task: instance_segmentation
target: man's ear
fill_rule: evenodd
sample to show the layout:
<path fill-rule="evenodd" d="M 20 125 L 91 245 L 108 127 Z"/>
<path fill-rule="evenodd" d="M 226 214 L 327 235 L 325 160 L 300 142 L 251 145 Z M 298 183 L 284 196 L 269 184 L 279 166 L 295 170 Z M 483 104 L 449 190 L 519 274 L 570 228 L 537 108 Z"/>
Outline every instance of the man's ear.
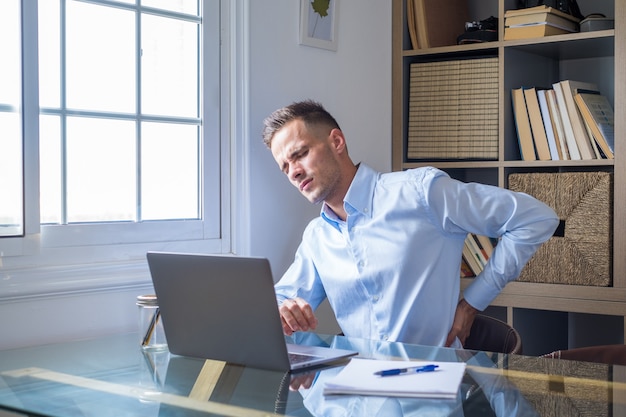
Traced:
<path fill-rule="evenodd" d="M 346 151 L 346 141 L 342 131 L 336 128 L 331 130 L 330 135 L 329 134 L 331 141 L 332 145 L 334 146 L 338 153 L 342 153 Z"/>

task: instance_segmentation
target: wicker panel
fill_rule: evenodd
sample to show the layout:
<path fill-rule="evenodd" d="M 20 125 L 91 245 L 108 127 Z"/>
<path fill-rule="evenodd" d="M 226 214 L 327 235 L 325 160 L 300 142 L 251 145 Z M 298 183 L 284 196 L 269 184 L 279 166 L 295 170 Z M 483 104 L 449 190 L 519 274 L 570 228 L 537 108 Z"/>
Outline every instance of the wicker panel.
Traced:
<path fill-rule="evenodd" d="M 512 174 L 508 177 L 510 190 L 525 192 L 546 203 L 554 209 L 562 222 L 562 233 L 557 233 L 539 249 L 523 270 L 520 276 L 519 281 L 596 286 L 612 286 L 612 174 L 604 172 L 578 172 L 576 173 L 544 173 Z"/>
<path fill-rule="evenodd" d="M 498 105 L 499 101 L 498 76 L 498 58 L 482 58 L 478 59 L 454 60 L 411 64 L 410 75 L 407 154 L 407 159 L 482 159 L 493 160 L 498 158 Z"/>

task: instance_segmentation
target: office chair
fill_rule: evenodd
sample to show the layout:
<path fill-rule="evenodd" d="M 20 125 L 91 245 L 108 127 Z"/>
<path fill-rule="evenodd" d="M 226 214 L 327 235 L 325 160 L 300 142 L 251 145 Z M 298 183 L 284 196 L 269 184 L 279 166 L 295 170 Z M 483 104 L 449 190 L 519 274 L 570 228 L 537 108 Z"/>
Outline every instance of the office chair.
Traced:
<path fill-rule="evenodd" d="M 602 345 L 569 349 L 565 350 L 558 350 L 541 356 L 549 359 L 550 358 L 572 360 L 578 361 L 599 363 L 611 365 L 622 365 L 626 366 L 626 345 Z"/>
<path fill-rule="evenodd" d="M 474 322 L 471 328 L 469 337 L 465 340 L 464 349 L 478 350 L 497 353 L 522 354 L 522 342 L 520 334 L 512 327 L 502 321 L 489 316 L 478 314 L 475 318 Z"/>
<path fill-rule="evenodd" d="M 500 320 L 485 315 L 477 314 L 470 330 L 470 334 L 464 344 L 464 349 L 489 352 L 493 353 L 516 354 L 522 354 L 522 343 L 520 334 L 512 327 Z M 480 385 L 468 374 L 464 379 L 462 387 L 462 394 L 465 398 L 463 405 L 464 415 L 496 416 Z"/>

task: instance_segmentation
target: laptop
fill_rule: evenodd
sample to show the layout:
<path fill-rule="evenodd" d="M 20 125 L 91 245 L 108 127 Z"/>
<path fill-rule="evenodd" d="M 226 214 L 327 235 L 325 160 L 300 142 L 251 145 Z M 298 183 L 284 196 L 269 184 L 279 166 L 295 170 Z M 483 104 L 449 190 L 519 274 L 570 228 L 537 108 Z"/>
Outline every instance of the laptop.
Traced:
<path fill-rule="evenodd" d="M 264 258 L 157 252 L 148 252 L 147 258 L 168 346 L 172 354 L 197 358 L 219 360 L 250 367 L 281 371 L 301 370 L 334 362 L 359 353 L 355 351 L 319 346 L 310 346 L 287 344 L 282 329 L 269 261 Z"/>

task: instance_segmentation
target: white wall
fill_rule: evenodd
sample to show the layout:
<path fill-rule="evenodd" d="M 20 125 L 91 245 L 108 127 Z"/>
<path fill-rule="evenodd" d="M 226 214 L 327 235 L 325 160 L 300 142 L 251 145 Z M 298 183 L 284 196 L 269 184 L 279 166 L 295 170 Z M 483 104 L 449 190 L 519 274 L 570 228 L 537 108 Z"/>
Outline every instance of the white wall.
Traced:
<path fill-rule="evenodd" d="M 240 223 L 236 233 L 240 253 L 269 257 L 276 277 L 280 276 L 290 263 L 306 223 L 319 212 L 319 207 L 310 205 L 285 179 L 261 140 L 262 120 L 275 109 L 299 99 L 310 98 L 320 101 L 334 114 L 348 138 L 351 155 L 355 161 L 363 161 L 380 170 L 389 170 L 391 165 L 391 3 L 387 0 L 342 0 L 338 2 L 338 48 L 336 52 L 298 45 L 300 1 L 296 0 L 233 0 L 234 6 L 248 6 L 245 56 L 241 60 L 249 77 L 248 83 L 236 83 L 244 99 L 243 128 L 237 126 L 236 133 L 247 132 L 237 143 L 235 161 L 244 164 L 236 167 L 237 185 L 243 185 L 239 203 L 250 209 L 240 217 L 241 208 L 237 209 L 233 222 Z M 75 291 L 68 289 L 61 294 L 47 295 L 45 289 L 0 303 L 0 349 L 135 330 L 137 325 L 136 296 L 150 290 L 147 268 L 140 266 L 136 270 L 120 271 L 115 278 L 115 287 L 82 288 Z M 332 314 L 323 311 L 321 331 L 334 329 Z M 46 288 L 55 289 L 55 283 L 51 282 Z"/>
<path fill-rule="evenodd" d="M 279 277 L 290 264 L 304 228 L 310 219 L 319 214 L 320 207 L 311 205 L 287 180 L 277 167 L 269 151 L 261 141 L 262 120 L 274 110 L 295 101 L 308 98 L 321 102 L 336 118 L 347 138 L 349 151 L 355 162 L 362 161 L 381 171 L 391 170 L 391 2 L 384 0 L 338 0 L 338 47 L 336 52 L 300 45 L 298 41 L 300 2 L 295 0 L 250 1 L 249 75 L 249 201 L 251 205 L 249 232 L 251 255 L 269 257 L 275 277 Z"/>
<path fill-rule="evenodd" d="M 252 208 L 250 236 L 252 254 L 270 257 L 275 274 L 282 273 L 291 261 L 295 248 L 300 240 L 300 234 L 308 220 L 319 214 L 320 207 L 311 205 L 289 183 L 277 167 L 269 151 L 261 141 L 262 120 L 274 110 L 295 101 L 310 98 L 321 102 L 335 117 L 346 135 L 350 154 L 355 162 L 363 161 L 380 170 L 391 170 L 391 2 L 376 0 L 340 0 L 339 5 L 338 51 L 329 51 L 298 44 L 299 18 L 299 0 L 274 0 L 250 3 L 250 85 L 249 90 L 250 192 L 249 196 Z"/>

